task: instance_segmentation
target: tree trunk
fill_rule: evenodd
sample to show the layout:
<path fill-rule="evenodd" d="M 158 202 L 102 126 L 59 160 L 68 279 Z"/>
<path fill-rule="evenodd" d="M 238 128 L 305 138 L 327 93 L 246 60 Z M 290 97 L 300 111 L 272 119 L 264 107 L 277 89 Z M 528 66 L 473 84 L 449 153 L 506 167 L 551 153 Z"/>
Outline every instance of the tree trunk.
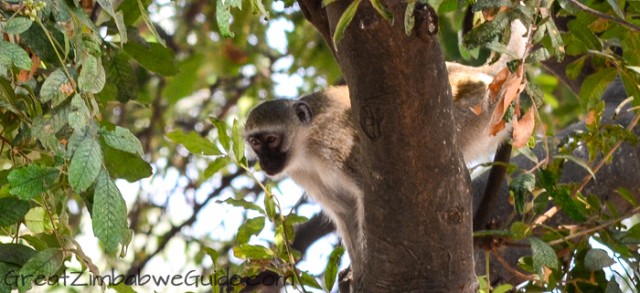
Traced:
<path fill-rule="evenodd" d="M 444 61 L 437 38 L 437 17 L 431 7 L 416 5 L 415 26 L 410 35 L 406 36 L 403 21 L 407 2 L 394 0 L 383 3 L 396 16 L 393 26 L 374 10 L 369 1 L 362 1 L 353 20 L 346 30 L 334 53 L 349 87 L 355 125 L 358 129 L 366 174 L 364 194 L 365 220 L 364 228 L 366 252 L 360 272 L 354 271 L 352 285 L 355 292 L 475 292 L 477 286 L 473 258 L 470 181 L 455 136 L 451 92 Z M 337 1 L 322 9 L 319 1 L 300 1 L 300 5 L 307 19 L 313 23 L 330 45 L 337 23 L 350 1 Z"/>

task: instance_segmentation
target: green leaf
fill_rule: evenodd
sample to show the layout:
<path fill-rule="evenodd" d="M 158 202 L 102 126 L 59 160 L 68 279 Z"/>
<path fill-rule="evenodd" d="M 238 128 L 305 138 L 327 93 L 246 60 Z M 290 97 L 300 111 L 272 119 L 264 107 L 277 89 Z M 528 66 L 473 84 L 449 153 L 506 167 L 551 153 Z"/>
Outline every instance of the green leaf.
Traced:
<path fill-rule="evenodd" d="M 59 171 L 57 168 L 45 167 L 35 164 L 31 164 L 11 171 L 7 178 L 9 182 L 10 189 L 9 192 L 25 200 L 29 200 L 46 191 L 51 187 L 58 177 Z"/>
<path fill-rule="evenodd" d="M 616 189 L 616 193 L 618 193 L 622 198 L 628 202 L 634 207 L 636 207 L 638 204 L 637 200 L 629 190 L 621 187 L 621 188 Z"/>
<path fill-rule="evenodd" d="M 583 222 L 587 219 L 586 216 L 587 210 L 583 203 L 577 201 L 572 199 L 567 189 L 562 189 L 553 193 L 553 199 L 556 204 L 562 209 L 564 213 L 572 219 L 579 222 Z"/>
<path fill-rule="evenodd" d="M 449 12 L 456 11 L 458 8 L 458 0 L 443 0 L 438 7 L 437 15 L 442 15 Z"/>
<path fill-rule="evenodd" d="M 105 12 L 107 12 L 110 16 L 114 17 L 115 13 L 114 7 L 113 6 L 110 0 L 97 0 L 98 4 L 103 8 Z"/>
<path fill-rule="evenodd" d="M 523 239 L 527 237 L 531 234 L 531 227 L 527 224 L 523 222 L 519 221 L 516 221 L 511 224 L 510 231 L 514 240 L 518 240 Z"/>
<path fill-rule="evenodd" d="M 24 49 L 17 45 L 12 43 L 3 41 L 0 38 L 0 52 L 3 52 L 0 55 L 0 65 L 9 66 L 14 66 L 22 69 L 29 70 L 31 69 L 32 63 L 31 59 L 27 53 Z"/>
<path fill-rule="evenodd" d="M 103 169 L 97 179 L 93 200 L 92 213 L 92 217 L 93 233 L 104 245 L 106 251 L 110 253 L 116 251 L 119 243 L 124 244 L 123 234 L 128 233 L 127 214 L 127 210 L 125 202 L 118 188 L 108 175 L 107 171 Z"/>
<path fill-rule="evenodd" d="M 23 219 L 29 210 L 29 202 L 13 197 L 5 197 L 0 199 L 0 227 L 12 225 L 18 223 L 23 220 Z"/>
<path fill-rule="evenodd" d="M 140 14 L 142 17 L 149 30 L 155 38 L 162 46 L 166 47 L 166 43 L 164 39 L 161 38 L 156 29 L 155 26 L 148 16 L 145 3 L 143 3 L 143 0 L 137 0 L 138 4 L 138 9 L 140 10 Z"/>
<path fill-rule="evenodd" d="M 235 118 L 233 123 L 232 130 L 232 137 L 231 137 L 233 144 L 233 149 L 235 157 L 238 162 L 242 162 L 245 156 L 244 151 L 245 143 L 242 135 L 240 131 L 240 127 L 239 123 Z"/>
<path fill-rule="evenodd" d="M 589 109 L 593 107 L 597 103 L 598 103 L 602 94 L 613 80 L 615 79 L 619 72 L 614 68 L 604 68 L 593 74 L 589 76 L 583 81 L 579 94 L 580 100 L 582 105 L 584 109 Z"/>
<path fill-rule="evenodd" d="M 108 285 L 107 287 L 114 290 L 118 293 L 134 293 L 138 292 L 134 290 L 125 282 L 118 282 L 120 283 Z"/>
<path fill-rule="evenodd" d="M 107 85 L 115 86 L 117 89 L 116 99 L 122 103 L 125 103 L 131 100 L 137 100 L 139 93 L 138 79 L 134 74 L 130 64 L 129 63 L 129 56 L 121 51 L 113 55 L 107 55 L 104 60 L 104 64 L 106 75 Z"/>
<path fill-rule="evenodd" d="M 415 25 L 415 16 L 414 14 L 415 10 L 415 6 L 417 1 L 410 1 L 408 3 L 405 11 L 404 22 L 405 33 L 408 37 L 412 32 Z"/>
<path fill-rule="evenodd" d="M 255 218 L 249 219 L 238 228 L 237 234 L 237 238 L 238 244 L 243 244 L 249 241 L 251 236 L 259 234 L 263 230 L 265 222 L 265 217 L 257 217 Z"/>
<path fill-rule="evenodd" d="M 318 289 L 322 289 L 322 288 L 314 276 L 310 275 L 307 271 L 302 271 L 301 274 L 300 278 L 303 285 Z"/>
<path fill-rule="evenodd" d="M 335 30 L 333 37 L 333 41 L 334 47 L 337 52 L 337 44 L 342 38 L 348 26 L 351 22 L 356 12 L 361 0 L 354 0 L 345 10 L 338 21 Z"/>
<path fill-rule="evenodd" d="M 216 128 L 217 130 L 218 136 L 218 140 L 224 149 L 225 151 L 229 152 L 231 149 L 230 144 L 231 146 L 230 139 L 230 138 L 227 133 L 227 124 L 222 121 L 214 117 L 210 117 L 210 119 L 209 119 Z"/>
<path fill-rule="evenodd" d="M 54 64 L 56 66 L 61 66 L 54 49 L 49 41 L 45 32 L 39 25 L 32 25 L 29 29 L 21 34 L 20 35 L 24 40 L 26 45 L 38 56 L 46 63 Z M 45 26 L 54 40 L 61 44 L 64 44 L 64 35 L 47 22 Z M 86 14 L 83 11 L 82 14 Z"/>
<path fill-rule="evenodd" d="M 627 93 L 630 97 L 634 97 L 635 99 L 634 105 L 638 105 L 638 100 L 640 100 L 640 88 L 638 80 L 638 74 L 631 72 L 627 70 L 622 70 L 620 73 L 625 89 Z"/>
<path fill-rule="evenodd" d="M 544 278 L 544 267 L 547 267 L 551 269 L 557 269 L 559 263 L 556 255 L 554 249 L 545 242 L 537 238 L 533 237 L 530 240 L 531 248 L 532 252 L 533 266 L 536 271 L 541 278 Z"/>
<path fill-rule="evenodd" d="M 493 293 L 502 293 L 511 292 L 514 288 L 514 286 L 510 284 L 503 284 L 499 285 L 492 290 L 490 291 Z"/>
<path fill-rule="evenodd" d="M 504 29 L 509 25 L 509 20 L 507 16 L 504 12 L 499 12 L 501 13 L 497 13 L 492 21 L 486 21 L 473 29 L 468 33 L 464 37 L 464 43 L 471 49 L 472 49 L 492 41 L 496 38 L 503 33 Z"/>
<path fill-rule="evenodd" d="M 586 55 L 582 57 L 581 57 L 569 64 L 566 68 L 566 72 L 567 76 L 571 79 L 575 79 L 579 77 L 582 72 L 583 68 L 584 68 L 585 62 L 588 56 Z"/>
<path fill-rule="evenodd" d="M 78 131 L 86 127 L 90 118 L 90 111 L 86 105 L 86 104 L 80 95 L 76 94 L 72 99 L 70 105 L 70 111 L 68 115 L 68 120 L 69 124 L 74 130 Z"/>
<path fill-rule="evenodd" d="M 20 266 L 15 265 L 3 262 L 0 261 L 0 275 L 4 277 L 4 281 L 0 282 L 0 292 L 13 292 L 12 289 L 17 289 L 17 284 L 14 284 L 13 280 L 13 276 L 17 276 L 20 269 Z M 19 282 L 19 277 L 18 279 L 14 279 Z"/>
<path fill-rule="evenodd" d="M 635 225 L 629 229 L 622 239 L 621 243 L 626 244 L 640 244 L 640 224 Z"/>
<path fill-rule="evenodd" d="M 167 134 L 168 138 L 175 143 L 182 144 L 190 152 L 194 154 L 203 155 L 220 155 L 222 154 L 214 143 L 202 137 L 194 131 L 190 131 L 190 132 L 186 134 L 181 130 L 176 130 Z"/>
<path fill-rule="evenodd" d="M 586 253 L 584 261 L 585 268 L 592 272 L 597 271 L 615 264 L 615 262 L 607 253 L 607 252 L 601 249 L 591 249 Z"/>
<path fill-rule="evenodd" d="M 275 201 L 270 191 L 269 192 L 265 192 L 264 200 L 264 204 L 267 216 L 270 218 L 268 219 L 274 219 L 276 214 L 276 210 Z"/>
<path fill-rule="evenodd" d="M 607 1 L 614 11 L 618 17 L 624 20 L 625 18 L 624 14 L 618 2 L 618 0 L 607 0 Z"/>
<path fill-rule="evenodd" d="M 556 59 L 559 63 L 564 57 L 565 53 L 564 42 L 560 33 L 554 22 L 555 21 L 548 21 L 544 23 L 545 29 L 548 33 L 549 39 L 552 46 L 546 48 L 551 52 L 557 57 Z"/>
<path fill-rule="evenodd" d="M 535 186 L 535 175 L 528 173 L 522 173 L 513 179 L 509 187 L 509 188 L 514 194 L 515 204 L 515 208 L 517 213 L 522 214 L 524 210 L 524 206 L 526 201 L 526 196 L 531 192 L 532 192 Z"/>
<path fill-rule="evenodd" d="M 127 43 L 123 47 L 125 52 L 132 58 L 145 68 L 164 76 L 170 76 L 175 75 L 178 71 L 178 67 L 176 66 L 174 54 L 172 50 L 164 47 L 158 43 L 150 43 L 142 44 L 132 41 Z"/>
<path fill-rule="evenodd" d="M 162 94 L 169 102 L 171 104 L 173 104 L 179 100 L 192 94 L 196 88 L 196 83 L 199 79 L 198 70 L 203 64 L 203 55 L 199 54 L 194 54 L 179 64 L 180 72 L 173 77 L 168 79 L 167 84 L 164 88 Z"/>
<path fill-rule="evenodd" d="M 628 66 L 630 65 L 626 66 L 626 68 L 631 70 L 638 74 L 640 74 L 640 66 Z"/>
<path fill-rule="evenodd" d="M 594 180 L 596 179 L 595 174 L 587 162 L 586 162 L 582 159 L 572 155 L 565 155 L 562 154 L 554 156 L 554 159 L 561 159 L 568 160 L 583 168 L 586 171 L 592 176 Z"/>
<path fill-rule="evenodd" d="M 511 2 L 507 0 L 480 0 L 475 3 L 474 3 L 471 10 L 475 13 L 475 12 L 479 12 L 485 10 L 494 9 L 492 8 L 510 7 L 512 6 Z"/>
<path fill-rule="evenodd" d="M 214 264 L 214 268 L 217 261 L 219 257 L 219 253 L 216 250 L 209 247 L 205 247 L 204 246 L 203 251 L 209 255 L 212 260 L 212 263 Z"/>
<path fill-rule="evenodd" d="M 69 83 L 69 81 L 63 70 L 60 67 L 53 72 L 49 75 L 42 85 L 40 92 L 40 100 L 45 103 L 53 99 L 55 106 L 59 104 L 67 98 L 67 94 L 62 92 L 61 87 L 65 84 Z"/>
<path fill-rule="evenodd" d="M 344 254 L 345 250 L 343 246 L 337 246 L 331 253 L 328 260 L 326 267 L 324 271 L 324 281 L 327 292 L 331 292 L 333 288 L 338 272 L 339 267 L 341 258 Z"/>
<path fill-rule="evenodd" d="M 146 12 L 146 9 L 142 12 L 139 7 L 138 0 L 123 0 L 119 5 L 117 9 L 123 13 L 124 22 L 126 26 L 131 26 L 136 23 L 138 19 L 139 19 L 143 12 Z M 143 7 L 149 6 L 152 0 L 142 0 Z"/>
<path fill-rule="evenodd" d="M 126 26 L 124 22 L 124 17 L 122 12 L 116 13 L 114 9 L 113 5 L 110 0 L 97 0 L 98 3 L 113 19 L 117 29 L 120 36 L 120 40 L 123 44 L 127 42 L 127 33 Z"/>
<path fill-rule="evenodd" d="M 112 130 L 108 130 L 104 128 L 101 129 L 100 134 L 106 144 L 116 149 L 141 156 L 143 155 L 143 148 L 141 143 L 137 137 L 127 129 L 119 126 L 117 126 Z"/>
<path fill-rule="evenodd" d="M 252 0 L 250 1 L 252 10 L 254 13 L 258 13 L 264 16 L 265 20 L 269 18 L 269 13 L 265 7 L 262 0 Z"/>
<path fill-rule="evenodd" d="M 253 260 L 266 259 L 272 259 L 275 255 L 272 250 L 262 246 L 245 244 L 241 244 L 233 247 L 234 256 L 241 259 L 249 259 Z"/>
<path fill-rule="evenodd" d="M 36 277 L 41 278 L 40 276 L 48 277 L 54 275 L 62 265 L 63 261 L 63 254 L 61 250 L 56 248 L 51 248 L 39 252 L 29 259 L 20 270 L 19 275 L 22 277 L 18 285 L 21 291 L 27 290 L 31 288 L 31 283 Z M 23 279 L 25 283 L 22 283 Z"/>
<path fill-rule="evenodd" d="M 88 127 L 84 127 L 86 128 L 75 130 L 69 138 L 65 155 L 65 158 L 69 159 L 72 158 L 72 157 L 76 150 L 83 141 L 89 139 L 93 139 Z"/>
<path fill-rule="evenodd" d="M 223 201 L 217 201 L 220 203 L 225 203 L 230 204 L 236 207 L 241 207 L 247 209 L 258 211 L 260 213 L 264 215 L 265 211 L 259 206 L 253 203 L 243 200 L 239 200 L 231 198 L 229 198 Z"/>
<path fill-rule="evenodd" d="M 29 29 L 33 22 L 30 18 L 24 17 L 16 17 L 9 20 L 4 27 L 4 31 L 9 34 L 20 34 Z"/>
<path fill-rule="evenodd" d="M 587 49 L 591 50 L 602 51 L 602 45 L 600 41 L 593 31 L 586 25 L 578 21 L 569 21 L 568 27 L 570 31 L 580 42 L 584 44 Z"/>
<path fill-rule="evenodd" d="M 8 263 L 16 265 L 21 267 L 31 258 L 37 253 L 33 248 L 20 244 L 16 244 L 10 243 L 6 244 L 0 243 L 0 263 Z"/>
<path fill-rule="evenodd" d="M 374 8 L 383 18 L 390 21 L 391 25 L 393 25 L 394 20 L 394 16 L 381 2 L 381 0 L 370 0 L 371 3 Z"/>
<path fill-rule="evenodd" d="M 49 219 L 45 211 L 42 207 L 34 207 L 25 215 L 24 220 L 25 225 L 29 228 L 30 232 L 35 233 L 42 233 L 49 230 L 45 228 L 51 228 Z"/>
<path fill-rule="evenodd" d="M 301 216 L 293 213 L 286 216 L 285 221 L 287 225 L 291 225 L 303 223 L 309 220 L 307 217 Z"/>
<path fill-rule="evenodd" d="M 145 161 L 138 155 L 127 152 L 105 145 L 103 145 L 104 161 L 106 167 L 110 175 L 114 178 L 121 178 L 131 182 L 135 182 L 143 178 L 146 178 L 152 175 L 152 168 L 150 164 Z"/>
<path fill-rule="evenodd" d="M 78 78 L 78 85 L 80 92 L 85 93 L 93 93 L 95 94 L 100 92 L 104 86 L 106 81 L 106 77 L 104 69 L 102 63 L 99 59 L 92 55 L 88 55 L 83 61 L 82 69 Z"/>
<path fill-rule="evenodd" d="M 216 0 L 216 21 L 221 33 L 223 37 L 230 38 L 234 37 L 234 34 L 230 31 L 229 27 L 232 15 L 231 14 L 231 8 L 234 7 L 241 9 L 241 0 Z"/>
<path fill-rule="evenodd" d="M 91 136 L 84 139 L 79 145 L 75 151 L 70 163 L 68 172 L 69 182 L 76 192 L 80 192 L 84 191 L 94 182 L 100 171 L 103 159 L 99 143 Z"/>
<path fill-rule="evenodd" d="M 203 176 L 205 180 L 211 177 L 223 168 L 229 164 L 231 160 L 228 156 L 222 156 L 217 158 L 207 166 L 203 173 Z"/>

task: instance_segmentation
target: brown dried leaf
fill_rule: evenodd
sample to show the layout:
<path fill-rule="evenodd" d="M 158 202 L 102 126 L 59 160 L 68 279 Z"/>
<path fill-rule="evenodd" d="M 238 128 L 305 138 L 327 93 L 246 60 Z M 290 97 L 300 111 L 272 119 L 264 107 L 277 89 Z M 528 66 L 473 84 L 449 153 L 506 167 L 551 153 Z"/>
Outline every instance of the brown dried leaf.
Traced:
<path fill-rule="evenodd" d="M 490 83 L 488 87 L 490 95 L 490 103 L 494 103 L 496 101 L 496 97 L 500 91 L 504 83 L 510 72 L 508 68 L 506 67 L 499 72 L 498 72 L 491 83 Z"/>
<path fill-rule="evenodd" d="M 486 21 L 492 21 L 497 13 L 507 10 L 508 8 L 507 6 L 503 6 L 499 8 L 493 8 L 485 10 L 482 11 L 483 17 Z"/>
<path fill-rule="evenodd" d="M 491 125 L 490 124 L 489 133 L 491 136 L 495 136 L 495 135 L 506 127 L 506 124 L 504 120 L 500 120 L 499 122 Z"/>
<path fill-rule="evenodd" d="M 61 92 L 68 96 L 74 92 L 74 88 L 72 84 L 70 83 L 65 83 L 60 86 L 60 88 Z"/>
<path fill-rule="evenodd" d="M 31 56 L 32 64 L 32 65 L 29 71 L 25 70 L 20 70 L 18 77 L 19 82 L 23 83 L 31 79 L 38 68 L 39 68 L 40 64 L 40 58 L 36 55 L 35 54 Z"/>
<path fill-rule="evenodd" d="M 525 115 L 519 120 L 515 119 L 513 121 L 513 147 L 519 148 L 525 146 L 533 133 L 535 122 L 534 107 L 530 107 L 527 111 Z"/>
<path fill-rule="evenodd" d="M 596 112 L 594 110 L 590 110 L 592 111 L 589 111 L 585 119 L 585 124 L 587 125 L 591 125 L 595 122 L 596 118 Z"/>
<path fill-rule="evenodd" d="M 519 95 L 525 87 L 526 83 L 523 82 L 524 68 L 521 64 L 516 72 L 512 73 L 507 70 L 507 76 L 505 82 L 504 82 L 500 91 L 500 95 L 496 107 L 493 112 L 490 124 L 490 128 L 493 128 L 502 121 L 505 114 L 510 105 Z"/>
<path fill-rule="evenodd" d="M 523 70 L 524 66 L 520 65 L 515 73 L 510 73 L 503 87 L 504 94 L 504 98 L 503 102 L 506 110 L 506 106 L 510 105 L 513 100 L 518 97 L 523 88 L 522 83 L 522 78 L 524 73 Z M 505 116 L 503 112 L 501 116 Z"/>

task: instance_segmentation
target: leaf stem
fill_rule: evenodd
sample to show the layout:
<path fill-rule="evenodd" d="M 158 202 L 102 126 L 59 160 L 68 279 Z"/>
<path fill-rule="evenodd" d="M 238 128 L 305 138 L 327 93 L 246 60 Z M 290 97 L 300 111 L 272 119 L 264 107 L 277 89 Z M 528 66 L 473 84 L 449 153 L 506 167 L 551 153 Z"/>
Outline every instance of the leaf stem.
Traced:
<path fill-rule="evenodd" d="M 51 44 L 63 70 L 69 81 L 73 84 L 74 84 L 73 79 L 68 71 L 65 63 L 60 53 L 56 47 L 56 43 L 52 38 L 49 31 L 47 29 L 42 23 L 39 18 L 36 18 L 36 23 L 42 28 L 50 43 Z M 74 85 L 73 89 L 75 93 L 76 92 L 75 85 Z"/>

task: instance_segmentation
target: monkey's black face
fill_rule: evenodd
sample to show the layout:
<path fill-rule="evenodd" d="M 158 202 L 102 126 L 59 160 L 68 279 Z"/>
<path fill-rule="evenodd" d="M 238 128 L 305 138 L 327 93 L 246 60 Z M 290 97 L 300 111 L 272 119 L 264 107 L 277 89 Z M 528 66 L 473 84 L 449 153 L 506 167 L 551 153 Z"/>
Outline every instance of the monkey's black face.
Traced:
<path fill-rule="evenodd" d="M 262 169 L 269 175 L 276 175 L 282 171 L 286 165 L 286 162 L 288 158 L 288 152 L 282 150 L 282 144 L 284 135 L 280 133 L 270 132 L 264 132 L 251 135 L 247 139 L 249 144 L 258 157 Z"/>

